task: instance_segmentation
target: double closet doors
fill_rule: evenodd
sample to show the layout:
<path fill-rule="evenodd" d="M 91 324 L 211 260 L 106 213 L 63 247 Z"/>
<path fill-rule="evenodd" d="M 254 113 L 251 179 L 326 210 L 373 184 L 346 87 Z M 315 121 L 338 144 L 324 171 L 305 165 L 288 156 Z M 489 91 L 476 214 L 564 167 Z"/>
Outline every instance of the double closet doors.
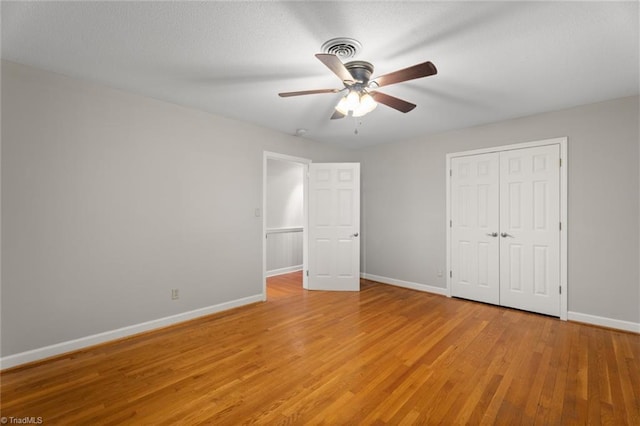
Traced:
<path fill-rule="evenodd" d="M 549 145 L 454 157 L 450 159 L 450 279 L 452 296 L 464 298 L 556 316 L 560 316 L 561 255 L 560 250 L 561 233 L 560 212 L 560 145 Z"/>

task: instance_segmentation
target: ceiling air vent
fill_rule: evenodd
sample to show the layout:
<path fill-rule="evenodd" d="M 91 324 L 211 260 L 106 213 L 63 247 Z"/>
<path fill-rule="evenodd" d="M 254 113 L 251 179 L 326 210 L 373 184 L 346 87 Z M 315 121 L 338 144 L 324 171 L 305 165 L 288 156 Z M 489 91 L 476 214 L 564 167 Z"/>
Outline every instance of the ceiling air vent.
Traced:
<path fill-rule="evenodd" d="M 342 60 L 349 59 L 355 57 L 359 53 L 362 48 L 361 43 L 354 39 L 350 38 L 334 38 L 324 43 L 321 48 L 323 53 L 327 53 L 335 55 Z"/>

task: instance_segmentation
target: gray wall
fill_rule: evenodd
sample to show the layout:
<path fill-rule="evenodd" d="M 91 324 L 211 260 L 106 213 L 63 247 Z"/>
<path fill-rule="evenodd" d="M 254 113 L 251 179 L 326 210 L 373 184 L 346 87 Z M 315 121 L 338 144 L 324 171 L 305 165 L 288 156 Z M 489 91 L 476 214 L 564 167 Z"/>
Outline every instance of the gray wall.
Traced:
<path fill-rule="evenodd" d="M 267 189 L 266 216 L 267 228 L 278 228 L 299 227 L 303 227 L 303 177 L 304 169 L 302 164 L 272 159 L 267 159 Z"/>
<path fill-rule="evenodd" d="M 628 98 L 366 149 L 348 152 L 258 127 L 3 61 L 2 66 L 2 233 L 1 356 L 5 356 L 262 293 L 262 220 L 253 214 L 261 205 L 263 150 L 324 161 L 363 161 L 362 271 L 390 278 L 442 287 L 446 284 L 436 273 L 445 268 L 445 153 L 562 136 L 569 137 L 569 310 L 640 323 L 639 266 L 640 208 L 638 97 Z M 170 288 L 180 288 L 180 300 L 170 301 Z"/>
<path fill-rule="evenodd" d="M 262 219 L 253 213 L 262 206 L 263 150 L 324 161 L 345 161 L 344 152 L 316 143 L 223 118 L 3 61 L 2 69 L 2 356 L 8 355 L 262 293 Z M 180 288 L 180 300 L 170 300 L 170 288 Z"/>
<path fill-rule="evenodd" d="M 446 266 L 445 187 L 445 153 L 567 136 L 569 161 L 568 178 L 569 311 L 638 323 L 640 319 L 639 235 L 640 231 L 639 124 L 638 97 L 631 97 L 425 137 L 406 142 L 377 146 L 361 151 L 363 191 L 363 232 L 362 267 L 364 272 L 384 277 L 446 288 L 445 277 L 438 277 L 438 271 L 444 271 Z"/>

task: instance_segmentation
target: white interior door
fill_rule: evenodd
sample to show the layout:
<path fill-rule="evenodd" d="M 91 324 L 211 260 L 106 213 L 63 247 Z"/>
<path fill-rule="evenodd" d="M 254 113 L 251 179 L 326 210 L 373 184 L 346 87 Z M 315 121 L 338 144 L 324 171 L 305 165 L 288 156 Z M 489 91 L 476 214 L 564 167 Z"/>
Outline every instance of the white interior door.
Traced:
<path fill-rule="evenodd" d="M 560 149 L 558 145 L 545 146 L 500 152 L 500 196 L 501 200 L 500 217 L 500 304 L 506 306 L 557 316 L 560 315 L 560 177 Z"/>
<path fill-rule="evenodd" d="M 310 163 L 309 168 L 309 240 L 308 289 L 314 290 L 360 291 L 360 163 Z"/>
<path fill-rule="evenodd" d="M 499 234 L 499 157 L 498 152 L 478 155 L 453 158 L 451 162 L 450 192 L 451 208 L 451 220 L 450 224 L 451 238 L 451 295 L 455 296 L 499 305 Z"/>

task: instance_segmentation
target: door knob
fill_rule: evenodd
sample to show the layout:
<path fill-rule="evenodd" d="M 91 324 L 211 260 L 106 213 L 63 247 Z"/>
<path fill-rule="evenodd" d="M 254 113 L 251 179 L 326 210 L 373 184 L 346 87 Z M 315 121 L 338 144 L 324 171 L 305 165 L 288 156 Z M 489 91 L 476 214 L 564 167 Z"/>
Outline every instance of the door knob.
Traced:
<path fill-rule="evenodd" d="M 512 237 L 513 239 L 513 235 L 511 235 L 505 232 L 502 232 L 501 235 L 503 238 L 510 237 Z"/>
<path fill-rule="evenodd" d="M 355 232 L 357 233 L 352 234 L 352 237 L 358 237 L 359 235 L 359 233 Z"/>
<path fill-rule="evenodd" d="M 498 235 L 498 233 L 496 232 L 492 232 L 494 233 L 488 233 L 485 235 L 492 237 L 497 237 Z"/>

